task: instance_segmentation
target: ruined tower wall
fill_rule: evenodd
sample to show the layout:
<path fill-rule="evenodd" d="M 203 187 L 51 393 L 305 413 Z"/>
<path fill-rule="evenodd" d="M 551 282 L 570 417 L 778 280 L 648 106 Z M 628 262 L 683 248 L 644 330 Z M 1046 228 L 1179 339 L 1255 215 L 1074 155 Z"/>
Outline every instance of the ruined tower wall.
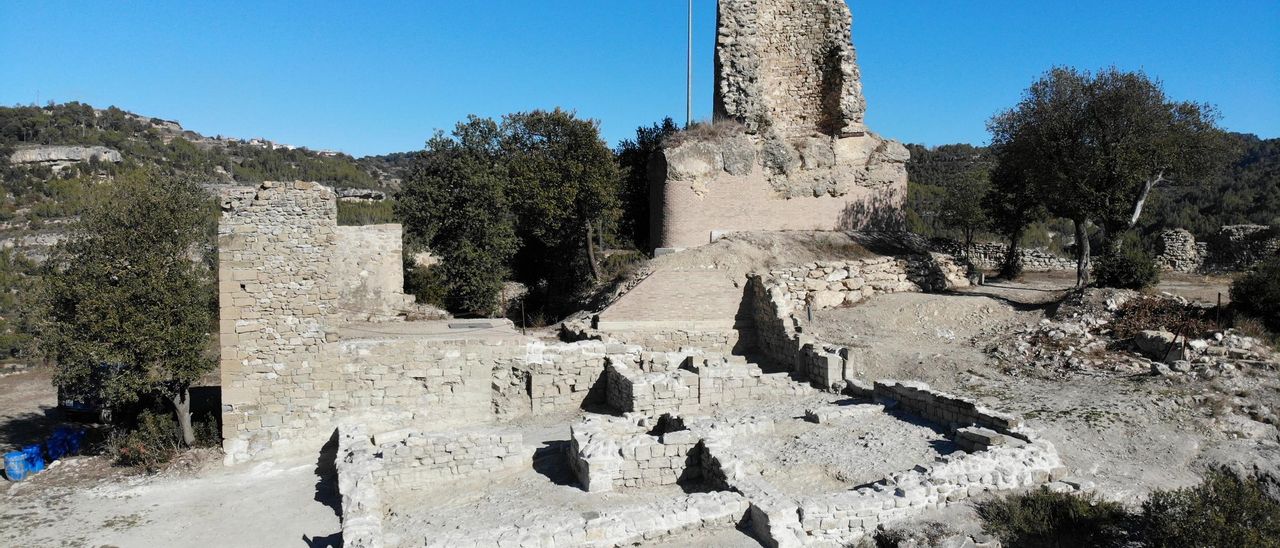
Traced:
<path fill-rule="evenodd" d="M 219 224 L 219 286 L 221 369 L 224 447 L 230 460 L 236 456 L 280 449 L 326 422 L 329 414 L 329 389 L 340 382 L 340 372 L 323 361 L 326 346 L 336 338 L 335 324 L 339 314 L 338 293 L 330 282 L 332 253 L 336 240 L 336 203 L 332 190 L 310 182 L 267 183 L 258 188 L 238 189 L 223 195 L 224 214 Z"/>
<path fill-rule="evenodd" d="M 808 134 L 816 131 L 828 135 L 854 134 L 862 131 L 865 108 L 851 35 L 851 14 L 844 0 L 722 0 L 719 4 L 716 56 L 717 70 L 714 111 L 718 117 L 741 121 L 752 131 L 775 130 L 785 135 Z"/>
<path fill-rule="evenodd" d="M 678 249 L 706 244 L 723 232 L 760 230 L 826 230 L 891 227 L 897 223 L 906 191 L 907 150 L 899 143 L 877 137 L 864 126 L 865 105 L 851 36 L 852 18 L 845 0 L 722 0 L 719 4 L 716 56 L 715 123 L 696 127 L 668 139 L 650 172 L 658 177 L 651 184 L 652 240 L 656 248 Z"/>
<path fill-rule="evenodd" d="M 404 294 L 402 244 L 402 228 L 398 223 L 360 226 L 338 226 L 336 232 L 332 278 L 337 287 L 340 303 L 340 312 L 345 319 L 352 321 L 388 321 L 400 319 L 414 300 Z"/>

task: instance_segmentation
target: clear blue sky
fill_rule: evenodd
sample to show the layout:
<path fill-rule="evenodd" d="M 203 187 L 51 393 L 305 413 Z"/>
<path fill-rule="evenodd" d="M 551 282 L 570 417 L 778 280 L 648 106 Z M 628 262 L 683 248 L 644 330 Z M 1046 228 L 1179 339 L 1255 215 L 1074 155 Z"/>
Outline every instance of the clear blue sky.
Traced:
<path fill-rule="evenodd" d="M 6 0 L 0 3 L 0 105 L 76 100 L 171 119 L 206 135 L 259 136 L 290 144 L 342 150 L 357 155 L 419 149 L 435 128 L 449 128 L 468 114 L 495 116 L 514 111 L 560 106 L 599 121 L 610 145 L 663 116 L 684 119 L 685 4 L 684 0 L 424 0 L 413 2 L 75 2 Z M 1053 64 L 1141 69 L 1163 80 L 1172 97 L 1213 103 L 1221 109 L 1227 129 L 1280 137 L 1280 0 L 1015 0 L 947 1 L 853 0 L 855 45 L 859 53 L 872 130 L 891 138 L 928 144 L 986 141 L 985 119 L 1016 102 L 1023 88 Z M 715 1 L 695 0 L 695 119 L 710 116 Z"/>

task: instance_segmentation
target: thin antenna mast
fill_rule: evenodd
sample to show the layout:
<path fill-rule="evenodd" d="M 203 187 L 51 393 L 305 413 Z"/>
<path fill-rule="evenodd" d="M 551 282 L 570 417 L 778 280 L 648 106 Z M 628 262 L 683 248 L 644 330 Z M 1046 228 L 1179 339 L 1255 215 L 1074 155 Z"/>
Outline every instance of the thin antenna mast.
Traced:
<path fill-rule="evenodd" d="M 693 49 L 693 0 L 688 0 L 688 34 L 687 57 L 687 78 L 686 101 L 686 128 L 690 127 L 692 122 L 692 105 Z"/>

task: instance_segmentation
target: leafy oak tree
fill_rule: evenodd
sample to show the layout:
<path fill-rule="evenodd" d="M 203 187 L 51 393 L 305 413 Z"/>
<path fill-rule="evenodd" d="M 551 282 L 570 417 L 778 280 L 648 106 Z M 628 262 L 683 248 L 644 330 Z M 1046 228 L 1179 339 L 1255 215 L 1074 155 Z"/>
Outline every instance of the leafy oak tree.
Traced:
<path fill-rule="evenodd" d="M 1119 233 L 1135 226 L 1151 191 L 1162 184 L 1196 184 L 1223 159 L 1225 138 L 1216 124 L 1218 115 L 1209 105 L 1169 100 L 1159 82 L 1140 72 L 1124 72 L 1112 67 L 1095 74 L 1066 67 L 1055 67 L 1031 85 L 1014 108 L 994 116 L 989 125 L 998 160 L 1016 165 L 1014 171 L 1052 215 L 1071 220 L 1075 227 L 1077 258 L 1077 286 L 1089 284 L 1091 226 L 1100 226 L 1104 238 L 1117 243 Z"/>
<path fill-rule="evenodd" d="M 41 343 L 58 364 L 55 382 L 70 397 L 100 402 L 110 407 L 124 407 L 154 395 L 171 402 L 185 445 L 194 443 L 189 394 L 190 386 L 216 365 L 210 346 L 215 304 L 211 260 L 196 260 L 209 248 L 214 204 L 194 182 L 136 170 L 107 183 L 99 199 L 87 209 L 48 262 L 46 275 L 47 319 Z"/>
<path fill-rule="evenodd" d="M 510 272 L 509 263 L 517 247 L 513 220 L 506 194 L 506 178 L 499 156 L 501 134 L 494 120 L 472 116 L 456 125 L 451 137 L 439 132 L 428 141 L 425 149 L 416 156 L 407 171 L 403 186 L 395 205 L 397 215 L 404 222 L 411 247 L 427 248 L 441 258 L 440 271 L 445 303 L 449 309 L 470 314 L 489 315 L 496 311 L 498 294 Z"/>
<path fill-rule="evenodd" d="M 983 200 L 990 190 L 989 174 L 984 170 L 973 170 L 960 177 L 946 181 L 943 187 L 944 191 L 939 212 L 939 221 L 948 228 L 959 232 L 966 250 L 972 247 L 976 233 L 987 228 L 989 222 L 987 212 L 983 206 Z"/>
<path fill-rule="evenodd" d="M 650 250 L 650 229 L 651 223 L 650 194 L 651 176 L 649 168 L 656 154 L 661 150 L 662 142 L 669 136 L 678 132 L 680 128 L 668 117 L 650 126 L 637 127 L 635 139 L 622 140 L 615 151 L 620 170 L 621 182 L 619 192 L 622 212 L 618 228 L 619 234 L 629 239 L 636 248 L 645 251 Z"/>
<path fill-rule="evenodd" d="M 612 228 L 618 216 L 618 170 L 611 153 L 600 137 L 597 124 L 559 109 L 506 115 L 501 124 L 474 116 L 456 127 L 451 137 L 436 135 L 410 167 L 395 208 L 412 242 L 428 247 L 441 258 L 447 305 L 453 310 L 479 314 L 492 313 L 502 282 L 510 277 L 529 285 L 543 306 L 565 304 L 593 279 L 599 279 L 599 254 L 604 232 Z"/>
<path fill-rule="evenodd" d="M 611 152 L 600 136 L 596 121 L 578 119 L 574 114 L 560 109 L 550 111 L 538 110 L 504 116 L 502 127 L 502 158 L 508 183 L 508 198 L 516 214 L 516 225 L 521 247 L 516 259 L 516 274 L 521 281 L 541 289 L 548 304 L 562 303 L 592 282 L 600 279 L 599 263 L 604 232 L 613 226 L 618 217 L 618 169 Z"/>

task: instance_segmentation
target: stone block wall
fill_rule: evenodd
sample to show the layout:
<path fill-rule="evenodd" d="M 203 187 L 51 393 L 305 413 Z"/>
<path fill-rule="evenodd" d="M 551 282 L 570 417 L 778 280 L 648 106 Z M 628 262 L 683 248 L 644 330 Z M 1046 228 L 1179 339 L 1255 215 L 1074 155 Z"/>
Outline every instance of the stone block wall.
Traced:
<path fill-rule="evenodd" d="M 372 477 L 383 492 L 390 489 L 420 489 L 444 481 L 474 476 L 486 476 L 528 466 L 531 459 L 531 452 L 524 447 L 520 433 L 502 434 L 475 432 L 426 433 L 410 430 L 374 435 L 373 441 L 379 463 Z"/>
<path fill-rule="evenodd" d="M 1264 225 L 1229 225 L 1221 227 L 1218 234 L 1212 236 L 1208 246 L 1208 257 L 1207 262 L 1213 270 L 1240 271 L 1248 270 L 1261 261 L 1280 254 L 1280 231 Z"/>
<path fill-rule="evenodd" d="M 844 0 L 724 0 L 719 3 L 716 66 L 715 112 L 717 116 L 740 120 L 754 131 L 776 130 L 785 135 L 817 133 L 837 135 L 863 131 L 865 107 L 855 53 L 851 40 L 851 15 Z"/>
<path fill-rule="evenodd" d="M 607 368 L 607 402 L 609 407 L 620 412 L 635 412 L 649 414 L 658 414 L 667 412 L 680 413 L 697 412 L 699 404 L 699 378 L 696 373 L 682 369 L 666 372 L 646 372 L 620 361 L 611 361 Z"/>
<path fill-rule="evenodd" d="M 810 305 L 815 309 L 830 308 L 857 303 L 876 294 L 903 292 L 936 291 L 957 287 L 966 287 L 970 285 L 967 275 L 967 267 L 958 263 L 948 255 L 934 254 L 929 256 L 881 257 L 834 262 L 811 263 L 795 267 L 770 271 L 769 276 L 784 289 L 792 306 L 799 307 Z"/>
<path fill-rule="evenodd" d="M 219 230 L 219 282 L 223 444 L 228 464 L 267 456 L 318 450 L 331 436 L 339 419 L 360 418 L 380 428 L 394 428 L 425 419 L 440 426 L 496 421 L 531 413 L 579 408 L 592 397 L 602 400 L 605 344 L 597 341 L 545 344 L 515 334 L 447 337 L 415 335 L 411 324 L 363 324 L 352 330 L 349 320 L 388 319 L 400 296 L 394 286 L 402 281 L 398 227 L 337 227 L 335 194 L 324 186 L 303 182 L 266 182 L 255 188 L 234 188 L 224 192 Z M 639 348 L 619 346 L 611 350 L 620 355 L 639 354 Z"/>
<path fill-rule="evenodd" d="M 932 390 L 923 382 L 883 380 L 874 382 L 874 398 L 882 400 L 893 400 L 900 407 L 916 415 L 941 425 L 959 427 L 975 425 L 1015 437 L 1026 438 L 1020 419 L 1013 416 L 993 411 L 982 406 L 974 400 Z"/>
<path fill-rule="evenodd" d="M 622 359 L 610 359 L 607 374 L 607 404 L 619 412 L 632 412 L 654 415 L 666 413 L 683 414 L 693 413 L 736 402 L 798 394 L 804 389 L 791 382 L 788 373 L 765 374 L 758 365 L 746 363 L 742 357 L 694 356 L 679 362 L 670 359 L 662 364 L 684 364 L 676 368 L 654 367 L 646 364 L 643 358 L 639 363 Z"/>
<path fill-rule="evenodd" d="M 893 475 L 868 487 L 804 498 L 797 504 L 801 527 L 811 542 L 846 542 L 874 532 L 881 525 L 904 519 L 928 509 L 938 508 L 988 492 L 1031 487 L 1047 482 L 1062 471 L 1062 464 L 1053 445 L 1043 439 L 1029 443 L 992 447 L 984 451 L 972 453 L 959 452 L 939 457 L 934 463 L 918 466 L 912 470 Z"/>
<path fill-rule="evenodd" d="M 626 418 L 591 417 L 571 426 L 570 465 L 585 491 L 602 492 L 677 484 L 679 481 L 697 479 L 701 471 L 699 452 L 700 437 L 687 429 L 651 435 L 645 426 Z"/>
<path fill-rule="evenodd" d="M 218 227 L 221 373 L 224 448 L 230 461 L 241 460 L 249 454 L 287 448 L 294 439 L 318 436 L 321 445 L 333 430 L 323 431 L 331 414 L 330 391 L 343 382 L 340 370 L 322 359 L 328 344 L 337 339 L 336 325 L 340 316 L 339 293 L 330 278 L 337 230 L 335 197 L 331 189 L 308 182 L 266 182 L 255 188 L 234 188 L 222 196 L 223 215 Z"/>
<path fill-rule="evenodd" d="M 809 380 L 814 387 L 825 390 L 839 390 L 858 380 L 856 374 L 872 356 L 869 350 L 822 343 L 803 333 L 801 318 L 808 303 L 819 309 L 851 304 L 873 295 L 898 291 L 932 291 L 969 285 L 968 268 L 947 255 L 933 253 L 902 258 L 883 257 L 837 262 L 811 263 L 795 267 L 776 269 L 766 274 L 749 274 L 746 290 L 750 312 L 756 326 L 757 350 L 775 365 L 785 367 L 798 378 Z"/>
<path fill-rule="evenodd" d="M 1003 266 L 1007 250 L 1007 244 L 1000 242 L 975 242 L 971 248 L 965 249 L 960 243 L 948 240 L 935 240 L 930 242 L 933 249 L 966 260 L 976 267 L 985 270 L 998 270 Z M 1043 248 L 1031 248 L 1019 247 L 1018 252 L 1024 271 L 1033 272 L 1041 272 L 1075 270 L 1076 262 L 1074 258 L 1063 257 Z"/>
<path fill-rule="evenodd" d="M 336 231 L 335 248 L 333 252 L 332 277 L 339 294 L 339 313 L 347 321 L 399 321 L 414 302 L 414 297 L 404 294 L 402 247 L 402 227 L 397 224 L 363 226 L 337 226 Z"/>

